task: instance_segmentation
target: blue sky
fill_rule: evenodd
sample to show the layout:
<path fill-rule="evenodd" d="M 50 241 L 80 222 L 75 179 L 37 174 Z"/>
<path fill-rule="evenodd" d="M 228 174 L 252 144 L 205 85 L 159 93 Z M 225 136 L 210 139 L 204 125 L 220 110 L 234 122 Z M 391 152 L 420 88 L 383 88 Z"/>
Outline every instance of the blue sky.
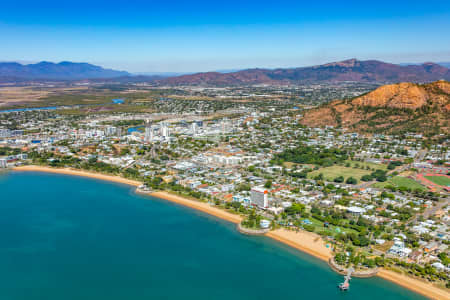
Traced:
<path fill-rule="evenodd" d="M 0 5 L 0 61 L 34 62 L 43 60 L 59 62 L 65 60 L 98 64 L 107 67 L 136 72 L 187 72 L 258 67 L 292 67 L 318 64 L 350 58 L 367 59 L 378 59 L 395 63 L 402 62 L 450 61 L 450 1 L 394 1 L 313 1 L 249 1 L 142 1 L 57 1 L 3 1 Z"/>

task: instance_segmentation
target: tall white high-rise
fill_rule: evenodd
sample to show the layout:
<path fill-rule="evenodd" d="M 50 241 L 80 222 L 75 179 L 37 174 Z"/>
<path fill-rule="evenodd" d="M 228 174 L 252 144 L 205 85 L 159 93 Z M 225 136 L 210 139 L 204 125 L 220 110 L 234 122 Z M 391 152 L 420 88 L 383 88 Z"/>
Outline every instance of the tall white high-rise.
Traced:
<path fill-rule="evenodd" d="M 253 187 L 251 190 L 251 202 L 252 204 L 264 209 L 269 207 L 270 201 L 268 195 L 268 190 L 263 187 Z"/>
<path fill-rule="evenodd" d="M 162 137 L 166 140 L 169 139 L 170 135 L 170 131 L 168 126 L 167 123 L 163 122 L 162 121 L 161 128 L 161 133 Z"/>
<path fill-rule="evenodd" d="M 147 142 L 152 142 L 153 140 L 153 131 L 151 123 L 149 120 L 146 120 L 145 130 L 144 137 L 144 141 Z"/>
<path fill-rule="evenodd" d="M 105 129 L 105 135 L 107 136 L 111 136 L 116 134 L 117 130 L 117 128 L 112 126 L 107 126 Z"/>

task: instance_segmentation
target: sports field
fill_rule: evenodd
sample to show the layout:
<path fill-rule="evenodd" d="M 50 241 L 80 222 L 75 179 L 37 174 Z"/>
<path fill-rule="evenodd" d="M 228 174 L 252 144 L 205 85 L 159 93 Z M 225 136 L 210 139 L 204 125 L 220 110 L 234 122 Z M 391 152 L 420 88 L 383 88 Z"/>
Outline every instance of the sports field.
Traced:
<path fill-rule="evenodd" d="M 450 186 L 450 178 L 446 176 L 424 176 L 426 179 L 438 185 L 443 186 Z"/>
<path fill-rule="evenodd" d="M 388 185 L 392 185 L 398 187 L 403 187 L 408 188 L 412 190 L 418 189 L 426 191 L 426 187 L 420 184 L 414 180 L 406 177 L 399 176 L 395 176 L 395 177 L 389 179 L 385 182 L 378 182 L 373 185 L 373 187 L 380 188 L 382 188 Z"/>

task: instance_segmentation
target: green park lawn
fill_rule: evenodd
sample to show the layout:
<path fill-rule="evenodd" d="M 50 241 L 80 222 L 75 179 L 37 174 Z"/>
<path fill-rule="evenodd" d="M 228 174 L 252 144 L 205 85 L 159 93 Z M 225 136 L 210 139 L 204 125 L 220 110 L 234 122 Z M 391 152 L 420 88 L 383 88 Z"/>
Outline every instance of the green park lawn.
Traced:
<path fill-rule="evenodd" d="M 324 178 L 328 181 L 333 181 L 336 177 L 343 176 L 345 180 L 350 177 L 356 178 L 359 182 L 362 176 L 370 174 L 373 172 L 372 169 L 377 169 L 386 170 L 387 166 L 383 164 L 368 163 L 364 162 L 353 161 L 347 160 L 344 165 L 336 165 L 328 167 L 321 168 L 317 170 L 313 171 L 308 174 L 308 178 L 313 178 L 321 173 L 323 174 Z M 350 167 L 346 167 L 347 164 L 350 164 Z M 371 170 L 366 170 L 368 166 Z"/>
<path fill-rule="evenodd" d="M 450 186 L 450 179 L 448 177 L 442 176 L 425 176 L 425 178 L 436 184 L 443 186 Z"/>
<path fill-rule="evenodd" d="M 368 170 L 364 170 L 355 168 L 340 166 L 334 165 L 336 166 L 327 167 L 316 170 L 309 173 L 308 174 L 308 178 L 313 178 L 321 173 L 323 174 L 324 178 L 328 181 L 333 181 L 336 177 L 343 176 L 345 180 L 350 177 L 356 178 L 359 181 L 362 176 L 365 175 L 369 174 L 373 171 Z"/>
<path fill-rule="evenodd" d="M 415 189 L 419 189 L 424 191 L 428 190 L 425 187 L 414 180 L 406 177 L 398 176 L 396 176 L 389 179 L 385 182 L 378 182 L 373 185 L 373 187 L 380 188 L 382 188 L 388 185 L 392 185 L 398 187 L 405 187 L 413 190 Z"/>
<path fill-rule="evenodd" d="M 350 228 L 346 228 L 338 226 L 331 225 L 331 223 L 328 227 L 324 227 L 324 223 L 318 220 L 311 217 L 310 218 L 306 218 L 313 224 L 310 225 L 313 225 L 316 233 L 321 232 L 326 232 L 328 235 L 333 236 L 337 235 L 339 233 L 352 233 L 357 234 L 359 233 L 355 230 Z"/>

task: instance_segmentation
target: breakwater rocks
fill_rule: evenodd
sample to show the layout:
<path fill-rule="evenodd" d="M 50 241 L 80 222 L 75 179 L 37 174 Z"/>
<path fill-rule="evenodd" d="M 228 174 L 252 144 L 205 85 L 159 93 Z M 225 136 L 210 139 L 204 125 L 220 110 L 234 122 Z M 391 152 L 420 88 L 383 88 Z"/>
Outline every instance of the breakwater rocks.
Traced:
<path fill-rule="evenodd" d="M 139 194 L 143 194 L 147 195 L 153 193 L 154 191 L 148 188 L 142 187 L 144 186 L 140 186 L 135 189 L 135 192 Z"/>
<path fill-rule="evenodd" d="M 353 272 L 351 276 L 354 277 L 363 278 L 367 278 L 375 276 L 378 273 L 379 269 L 375 268 L 376 269 L 358 270 Z M 334 258 L 330 258 L 328 261 L 328 265 L 336 272 L 342 275 L 347 275 L 347 269 L 339 265 L 335 262 Z"/>
<path fill-rule="evenodd" d="M 248 235 L 263 235 L 267 233 L 271 229 L 252 229 L 243 227 L 240 223 L 237 225 L 237 229 L 240 233 Z"/>

